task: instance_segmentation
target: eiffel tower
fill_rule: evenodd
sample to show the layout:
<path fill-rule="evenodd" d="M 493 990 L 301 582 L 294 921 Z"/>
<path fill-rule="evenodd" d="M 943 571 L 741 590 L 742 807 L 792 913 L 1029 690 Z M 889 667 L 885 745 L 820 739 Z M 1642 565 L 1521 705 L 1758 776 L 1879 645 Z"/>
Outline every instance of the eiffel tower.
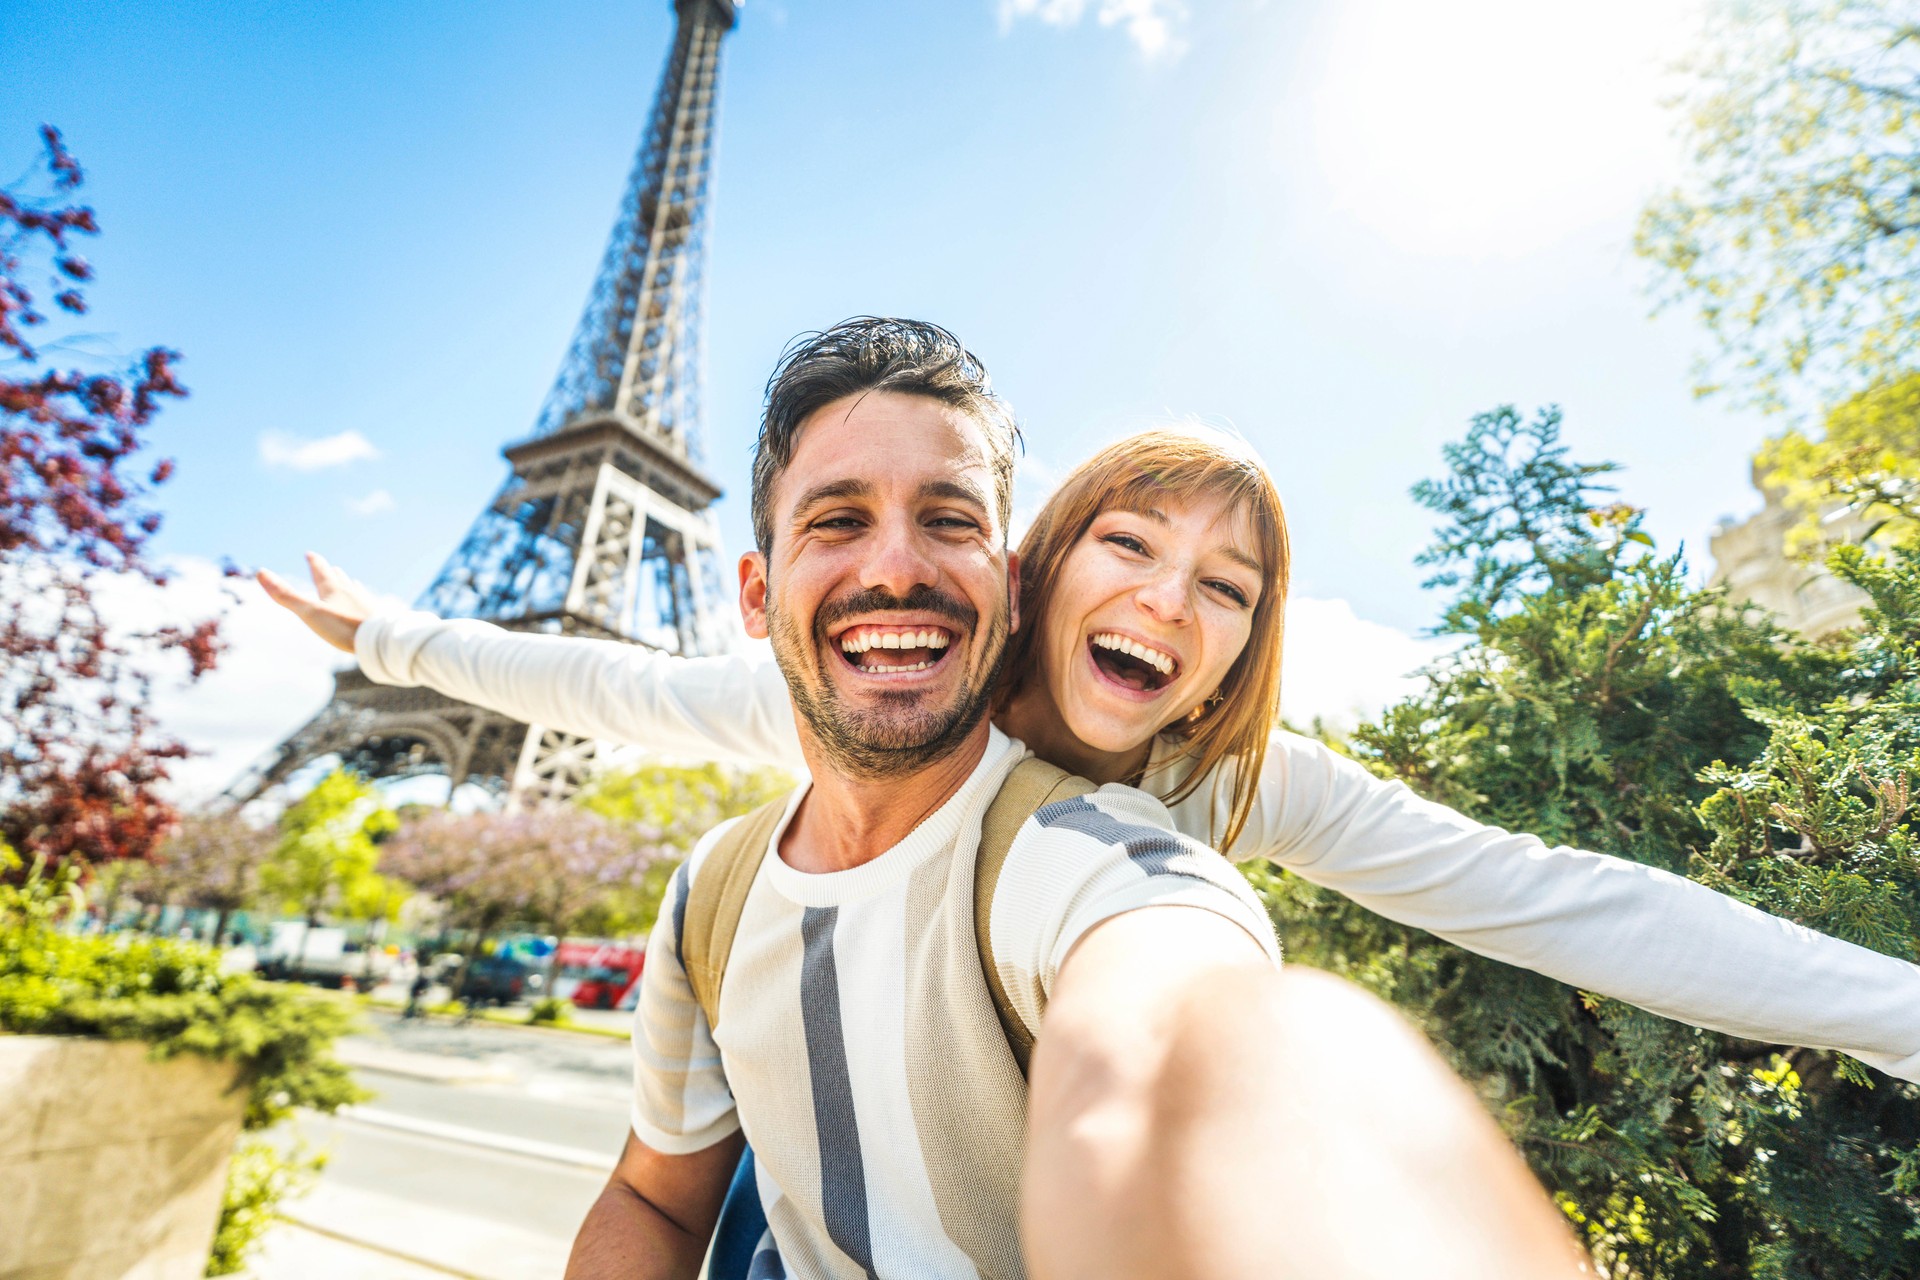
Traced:
<path fill-rule="evenodd" d="M 675 0 L 677 32 L 606 253 L 564 361 L 530 436 L 502 450 L 512 472 L 417 603 L 440 616 L 484 618 L 513 629 L 614 639 L 682 654 L 714 653 L 727 642 L 718 533 L 709 507 L 722 491 L 701 468 L 699 387 L 700 279 L 722 39 L 738 21 L 735 0 Z M 337 673 L 328 706 L 227 788 L 223 801 L 242 806 L 311 762 L 329 756 L 373 779 L 444 773 L 453 788 L 470 782 L 516 804 L 565 797 L 586 778 L 601 752 L 597 743 L 539 725 L 529 725 L 427 690 L 377 686 L 354 667 Z"/>

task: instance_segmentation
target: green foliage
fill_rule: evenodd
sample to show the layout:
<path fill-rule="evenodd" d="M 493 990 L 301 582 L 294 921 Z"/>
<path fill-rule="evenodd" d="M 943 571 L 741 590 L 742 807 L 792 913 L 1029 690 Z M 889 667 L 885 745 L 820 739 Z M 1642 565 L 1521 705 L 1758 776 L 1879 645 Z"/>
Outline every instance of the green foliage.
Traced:
<path fill-rule="evenodd" d="M 83 1036 L 147 1042 L 157 1058 L 189 1053 L 241 1065 L 248 1089 L 246 1128 L 263 1128 L 302 1106 L 328 1111 L 366 1097 L 331 1051 L 332 1041 L 350 1028 L 350 1013 L 316 994 L 259 981 L 249 974 L 222 973 L 218 951 L 199 944 L 129 935 L 77 936 L 55 927 L 63 907 L 58 881 L 44 879 L 10 891 L 0 903 L 0 1033 Z M 0 846 L 0 873 L 18 865 L 18 857 Z"/>
<path fill-rule="evenodd" d="M 684 766 L 651 764 L 601 774 L 575 797 L 575 803 L 590 811 L 652 830 L 660 841 L 686 852 L 708 831 L 726 819 L 748 811 L 793 787 L 793 779 L 774 768 L 738 769 L 711 763 Z"/>
<path fill-rule="evenodd" d="M 689 766 L 651 764 L 602 774 L 575 796 L 575 803 L 589 811 L 654 832 L 661 846 L 680 855 L 656 860 L 637 881 L 604 895 L 578 922 L 579 932 L 605 938 L 644 934 L 652 928 L 675 869 L 701 836 L 726 819 L 750 811 L 793 787 L 793 779 L 774 768 L 739 769 L 708 763 Z"/>
<path fill-rule="evenodd" d="M 1884 546 L 1920 536 L 1920 375 L 1909 374 L 1877 385 L 1841 403 L 1826 416 L 1824 434 L 1817 440 L 1794 428 L 1767 442 L 1756 455 L 1756 465 L 1768 484 L 1784 489 L 1786 504 L 1802 517 L 1788 535 L 1788 550 L 1800 555 L 1844 538 Z M 1828 515 L 1841 505 L 1851 509 L 1852 518 L 1835 527 Z"/>
<path fill-rule="evenodd" d="M 286 810 L 280 820 L 280 838 L 260 875 L 263 892 L 312 923 L 330 909 L 358 918 L 398 909 L 391 887 L 378 876 L 379 843 L 397 828 L 398 820 L 371 785 L 343 768 L 327 775 L 307 795 Z"/>
<path fill-rule="evenodd" d="M 1453 475 L 1418 492 L 1446 521 L 1429 563 L 1451 572 L 1457 592 L 1442 629 L 1463 636 L 1464 647 L 1430 673 L 1427 690 L 1355 732 L 1349 749 L 1367 766 L 1484 821 L 1674 870 L 1788 918 L 1908 959 L 1920 937 L 1920 865 L 1909 797 L 1920 763 L 1920 550 L 1876 559 L 1855 546 L 1835 553 L 1832 568 L 1874 595 L 1862 632 L 1833 647 L 1813 647 L 1687 583 L 1680 557 L 1657 554 L 1630 508 L 1591 506 L 1593 469 L 1566 463 L 1551 414 L 1526 427 L 1508 410 L 1484 417 L 1448 457 Z M 1492 1107 L 1615 1280 L 1722 1280 L 1727 1277 L 1907 1278 L 1920 1273 L 1920 1090 L 1823 1051 L 1789 1053 L 1700 1031 L 1472 955 L 1271 869 L 1250 875 L 1289 941 L 1290 958 L 1340 972 L 1394 1002 L 1427 1030 Z"/>
<path fill-rule="evenodd" d="M 286 1153 L 277 1144 L 259 1137 L 241 1141 L 229 1165 L 220 1216 L 205 1275 L 215 1277 L 241 1273 L 248 1258 L 276 1220 L 277 1205 L 285 1198 L 301 1194 L 325 1165 L 326 1156 L 307 1156 L 302 1148 Z"/>
<path fill-rule="evenodd" d="M 1636 251 L 1658 267 L 1666 301 L 1695 307 L 1719 349 L 1702 391 L 1728 384 L 1770 408 L 1803 400 L 1802 386 L 1821 404 L 1906 374 L 1920 356 L 1920 327 L 1915 324 L 1920 238 L 1920 48 L 1910 7 L 1895 0 L 1723 0 L 1712 7 L 1700 50 L 1687 67 L 1692 84 L 1682 103 L 1692 166 L 1686 183 L 1647 206 L 1636 236 Z"/>
<path fill-rule="evenodd" d="M 572 1021 L 572 1006 L 570 1001 L 554 996 L 548 996 L 535 1001 L 528 1012 L 527 1021 L 531 1024 L 560 1025 Z"/>

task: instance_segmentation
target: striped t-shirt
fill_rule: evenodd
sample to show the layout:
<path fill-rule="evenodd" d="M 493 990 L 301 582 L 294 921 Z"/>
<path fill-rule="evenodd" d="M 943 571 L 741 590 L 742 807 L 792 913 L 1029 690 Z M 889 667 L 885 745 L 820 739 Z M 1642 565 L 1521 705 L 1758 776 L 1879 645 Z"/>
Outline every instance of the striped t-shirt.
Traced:
<path fill-rule="evenodd" d="M 717 1036 L 695 1002 L 679 951 L 688 891 L 719 831 L 704 839 L 678 874 L 651 938 L 634 1031 L 636 1079 L 632 1126 L 640 1141 L 670 1155 L 702 1150 L 740 1127 L 755 1149 L 758 1189 L 770 1228 L 755 1257 L 753 1275 L 815 1279 L 1021 1277 L 1016 1217 L 1027 1089 L 1005 1040 L 980 966 L 973 920 L 973 868 L 982 816 L 1025 747 L 994 729 L 982 760 L 956 794 L 897 845 L 861 867 L 825 874 L 800 873 L 778 858 L 777 843 L 805 788 L 795 791 L 745 903 L 721 990 Z M 991 928 L 995 964 L 1022 1021 L 1037 1027 L 1061 963 L 1076 940 L 1099 921 L 1141 907 L 1172 904 L 1206 907 L 1240 924 L 1278 962 L 1272 926 L 1241 878 L 1220 855 L 1173 831 L 1164 806 L 1136 789 L 1110 786 L 1041 808 L 1015 837 L 995 892 Z"/>

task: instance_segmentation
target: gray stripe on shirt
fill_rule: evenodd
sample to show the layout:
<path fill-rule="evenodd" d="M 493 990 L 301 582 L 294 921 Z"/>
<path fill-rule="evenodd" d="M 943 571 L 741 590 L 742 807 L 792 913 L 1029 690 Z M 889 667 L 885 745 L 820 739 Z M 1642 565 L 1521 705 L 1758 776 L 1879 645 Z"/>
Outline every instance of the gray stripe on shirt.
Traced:
<path fill-rule="evenodd" d="M 684 951 L 685 922 L 690 890 L 689 864 L 684 860 L 674 874 L 672 886 L 674 896 L 673 919 L 676 959 L 682 972 L 686 970 Z"/>
<path fill-rule="evenodd" d="M 1086 835 L 1103 843 L 1123 848 L 1129 859 L 1149 875 L 1177 875 L 1200 880 L 1216 886 L 1219 882 L 1196 866 L 1177 865 L 1182 861 L 1194 861 L 1196 853 L 1195 846 L 1165 829 L 1120 821 L 1091 803 L 1083 796 L 1046 804 L 1034 813 L 1034 821 L 1044 828 L 1063 827 Z"/>
<path fill-rule="evenodd" d="M 878 1280 L 873 1266 L 869 1216 L 863 1161 L 847 1063 L 833 937 L 839 909 L 807 907 L 802 918 L 803 953 L 801 1001 L 820 1160 L 823 1218 L 830 1239 L 873 1280 Z"/>

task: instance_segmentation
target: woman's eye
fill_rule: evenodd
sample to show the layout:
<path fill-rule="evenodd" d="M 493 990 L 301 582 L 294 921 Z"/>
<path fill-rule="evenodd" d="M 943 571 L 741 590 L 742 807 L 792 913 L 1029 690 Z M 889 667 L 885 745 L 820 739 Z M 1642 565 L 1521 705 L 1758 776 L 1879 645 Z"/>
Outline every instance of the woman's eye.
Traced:
<path fill-rule="evenodd" d="M 1116 545 L 1136 554 L 1146 554 L 1146 547 L 1139 539 L 1130 534 L 1122 533 L 1114 533 L 1103 536 L 1102 540 L 1110 544 Z"/>
<path fill-rule="evenodd" d="M 1231 600 L 1238 606 L 1244 608 L 1250 603 L 1247 594 L 1235 585 L 1224 581 L 1216 580 L 1208 583 L 1215 591 Z"/>

